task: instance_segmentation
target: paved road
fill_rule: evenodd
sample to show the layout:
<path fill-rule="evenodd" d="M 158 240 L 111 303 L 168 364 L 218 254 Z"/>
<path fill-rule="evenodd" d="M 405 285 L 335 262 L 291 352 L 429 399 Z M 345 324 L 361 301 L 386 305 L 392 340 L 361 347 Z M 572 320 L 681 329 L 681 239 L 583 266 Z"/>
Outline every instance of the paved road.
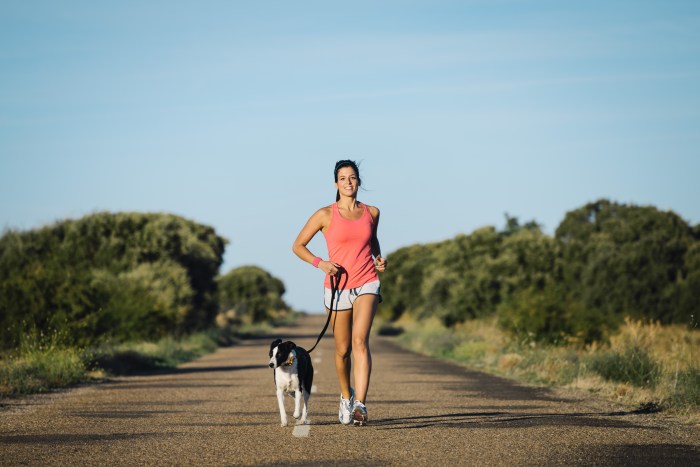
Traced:
<path fill-rule="evenodd" d="M 168 372 L 119 378 L 109 383 L 81 388 L 56 395 L 32 398 L 0 411 L 0 465 L 165 465 L 289 464 L 314 465 L 429 465 L 700 465 L 700 430 L 663 421 L 663 416 L 621 413 L 599 402 L 566 400 L 549 391 L 531 388 L 400 350 L 387 338 L 373 338 L 374 372 L 368 404 L 370 423 L 367 427 L 342 426 L 337 422 L 338 394 L 332 357 L 332 337 L 328 336 L 313 354 L 316 368 L 315 391 L 310 400 L 310 425 L 280 428 L 271 370 L 266 367 L 270 339 L 249 340 Z M 281 330 L 282 336 L 309 348 L 323 323 L 317 316 L 303 319 L 297 326 Z M 291 397 L 287 403 L 291 420 Z"/>

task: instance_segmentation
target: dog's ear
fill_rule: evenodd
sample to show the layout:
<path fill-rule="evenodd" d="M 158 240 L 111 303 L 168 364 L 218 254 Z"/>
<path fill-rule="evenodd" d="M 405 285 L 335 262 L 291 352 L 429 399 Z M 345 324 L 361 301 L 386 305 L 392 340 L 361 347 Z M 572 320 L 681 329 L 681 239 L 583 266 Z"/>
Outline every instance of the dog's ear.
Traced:
<path fill-rule="evenodd" d="M 282 343 L 282 339 L 276 339 L 276 340 L 272 342 L 270 347 L 269 356 L 272 357 L 272 353 L 274 348 L 280 344 Z"/>

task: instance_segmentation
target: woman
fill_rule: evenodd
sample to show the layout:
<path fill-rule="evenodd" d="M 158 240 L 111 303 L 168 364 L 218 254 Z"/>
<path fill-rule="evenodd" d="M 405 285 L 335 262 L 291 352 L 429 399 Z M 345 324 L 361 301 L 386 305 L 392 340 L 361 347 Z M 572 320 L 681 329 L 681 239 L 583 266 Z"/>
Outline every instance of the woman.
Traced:
<path fill-rule="evenodd" d="M 371 357 L 368 343 L 371 326 L 378 304 L 381 300 L 379 279 L 376 271 L 384 271 L 387 263 L 382 257 L 377 235 L 377 228 L 380 214 L 378 208 L 358 202 L 357 195 L 361 182 L 356 162 L 343 160 L 336 163 L 334 171 L 335 184 L 337 189 L 336 203 L 322 208 L 315 212 L 302 229 L 294 243 L 293 250 L 298 257 L 323 271 L 326 275 L 324 300 L 327 314 L 333 309 L 333 326 L 336 350 L 335 361 L 341 394 L 340 399 L 339 420 L 343 424 L 365 425 L 368 419 L 367 409 L 365 405 L 371 373 Z M 323 233 L 327 244 L 329 257 L 326 261 L 309 251 L 307 245 L 319 230 Z M 341 288 L 331 304 L 330 276 L 338 276 Z M 351 353 L 354 364 L 354 389 L 350 387 Z"/>

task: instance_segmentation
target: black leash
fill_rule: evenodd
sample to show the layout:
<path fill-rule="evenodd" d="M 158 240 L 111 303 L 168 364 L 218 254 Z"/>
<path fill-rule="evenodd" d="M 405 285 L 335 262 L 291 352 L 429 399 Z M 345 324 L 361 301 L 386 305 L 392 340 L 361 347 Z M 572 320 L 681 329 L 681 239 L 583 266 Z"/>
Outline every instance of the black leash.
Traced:
<path fill-rule="evenodd" d="M 340 282 L 340 277 L 337 275 L 330 276 L 331 294 L 330 308 L 328 314 L 327 320 L 316 342 L 312 348 L 307 353 L 311 353 L 316 347 L 323 337 L 327 329 L 331 319 L 331 315 L 333 314 L 333 306 L 334 298 L 338 295 L 336 303 L 336 314 L 339 301 L 339 295 L 338 290 L 342 290 L 342 286 L 341 288 L 339 288 Z M 337 273 L 341 276 L 345 275 L 345 282 L 343 283 L 343 288 L 347 281 L 347 274 L 342 270 Z"/>

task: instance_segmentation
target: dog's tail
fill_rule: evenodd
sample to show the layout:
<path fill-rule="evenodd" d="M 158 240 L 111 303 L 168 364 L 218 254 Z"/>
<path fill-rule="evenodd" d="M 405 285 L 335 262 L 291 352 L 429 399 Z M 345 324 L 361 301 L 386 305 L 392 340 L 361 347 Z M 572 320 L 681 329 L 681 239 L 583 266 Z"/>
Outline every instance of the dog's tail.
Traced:
<path fill-rule="evenodd" d="M 338 298 L 336 304 L 336 314 L 339 301 L 339 294 L 338 290 L 343 290 L 348 279 L 345 271 L 341 270 L 338 274 L 342 277 L 346 277 L 341 287 L 339 287 L 341 278 L 336 275 L 330 276 L 331 293 L 330 308 L 328 313 L 327 320 L 320 334 L 317 339 L 316 343 L 311 348 L 308 352 L 311 353 L 316 347 L 323 337 L 327 329 L 331 319 L 334 309 L 334 300 L 338 294 Z"/>

